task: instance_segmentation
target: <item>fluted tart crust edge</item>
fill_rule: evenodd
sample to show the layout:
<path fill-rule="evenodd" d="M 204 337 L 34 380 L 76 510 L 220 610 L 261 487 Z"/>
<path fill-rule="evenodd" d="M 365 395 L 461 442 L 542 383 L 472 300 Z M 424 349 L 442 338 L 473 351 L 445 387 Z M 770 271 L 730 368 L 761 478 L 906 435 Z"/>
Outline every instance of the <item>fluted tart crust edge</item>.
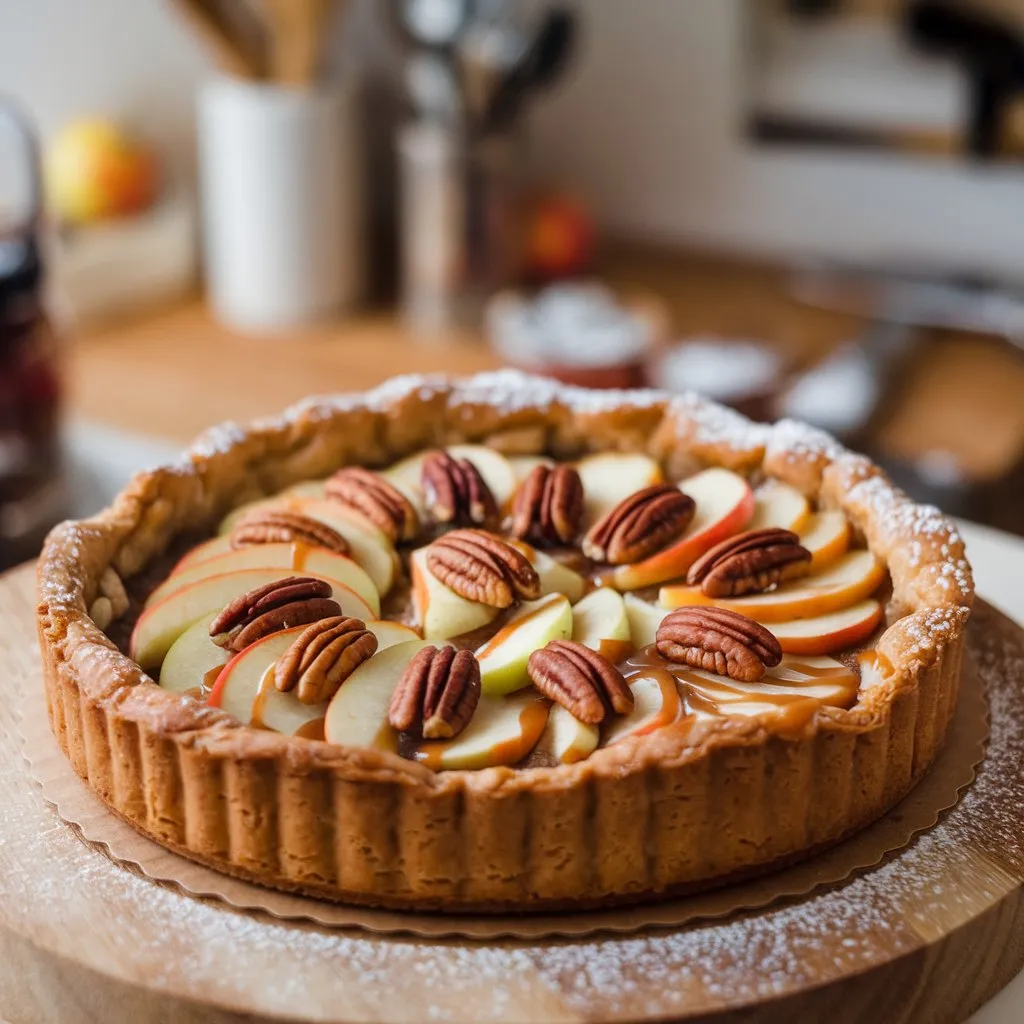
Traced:
<path fill-rule="evenodd" d="M 965 625 L 973 599 L 972 577 L 953 523 L 933 509 L 912 503 L 869 461 L 799 423 L 757 425 L 700 397 L 645 391 L 593 392 L 505 371 L 459 380 L 437 377 L 398 378 L 369 393 L 305 401 L 279 417 L 243 428 L 229 424 L 205 433 L 174 465 L 138 475 L 108 509 L 92 519 L 62 524 L 49 537 L 38 566 L 40 646 L 51 728 L 75 770 L 121 819 L 171 849 L 224 872 L 283 889 L 368 905 L 448 911 L 570 908 L 632 901 L 701 888 L 792 861 L 837 841 L 881 816 L 912 788 L 940 750 L 956 703 Z M 610 449 L 647 451 L 675 478 L 710 464 L 778 477 L 827 508 L 840 508 L 891 573 L 892 594 L 878 650 L 881 679 L 850 710 L 822 707 L 799 736 L 779 736 L 754 719 L 723 718 L 684 730 L 671 727 L 597 751 L 583 762 L 551 768 L 435 772 L 386 752 L 349 748 L 252 729 L 220 711 L 160 688 L 110 641 L 93 618 L 108 568 L 127 578 L 142 570 L 184 532 L 212 528 L 231 507 L 350 464 L 381 465 L 425 447 L 467 441 L 484 442 L 506 452 L 566 455 Z"/>

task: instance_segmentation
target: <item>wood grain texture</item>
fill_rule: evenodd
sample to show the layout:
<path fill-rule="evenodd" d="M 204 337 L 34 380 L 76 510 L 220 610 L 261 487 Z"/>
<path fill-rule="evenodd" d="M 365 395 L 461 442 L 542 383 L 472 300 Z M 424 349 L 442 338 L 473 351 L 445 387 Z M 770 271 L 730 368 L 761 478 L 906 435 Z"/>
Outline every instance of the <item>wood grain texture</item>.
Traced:
<path fill-rule="evenodd" d="M 290 1019 L 308 1021 L 605 1021 L 687 1019 L 773 1024 L 798 1020 L 851 1024 L 871 1019 L 888 1024 L 953 1024 L 961 1021 L 1006 983 L 1024 962 L 1024 846 L 1020 810 L 1024 803 L 1024 631 L 984 605 L 972 621 L 969 640 L 990 693 L 994 721 L 988 756 L 975 783 L 938 825 L 882 864 L 820 894 L 725 921 L 699 923 L 684 930 L 537 944 L 436 942 L 336 932 L 231 911 L 143 879 L 81 841 L 51 810 L 24 769 L 16 721 L 20 692 L 39 683 L 33 632 L 34 583 L 30 566 L 0 578 L 0 612 L 7 627 L 0 642 L 0 783 L 5 794 L 0 829 L 0 1018 L 19 1024 L 165 1024 Z"/>
<path fill-rule="evenodd" d="M 370 388 L 396 373 L 440 371 L 463 375 L 497 367 L 499 361 L 474 332 L 452 332 L 440 340 L 417 343 L 391 314 L 365 314 L 340 322 L 254 338 L 220 327 L 199 300 L 145 318 L 83 334 L 69 350 L 67 375 L 71 411 L 98 423 L 185 443 L 210 424 L 226 419 L 244 420 L 277 412 L 286 404 L 312 394 Z M 952 454 L 971 480 L 988 481 L 1009 470 L 1024 454 L 1024 364 L 1010 346 L 991 339 L 929 331 L 925 354 L 910 370 L 874 438 L 879 452 L 909 461 L 935 450 Z M 604 255 L 600 271 L 613 285 L 649 290 L 665 300 L 674 337 L 700 335 L 763 339 L 796 366 L 805 365 L 865 330 L 862 318 L 802 306 L 791 297 L 785 269 L 662 251 L 650 247 L 615 245 Z"/>

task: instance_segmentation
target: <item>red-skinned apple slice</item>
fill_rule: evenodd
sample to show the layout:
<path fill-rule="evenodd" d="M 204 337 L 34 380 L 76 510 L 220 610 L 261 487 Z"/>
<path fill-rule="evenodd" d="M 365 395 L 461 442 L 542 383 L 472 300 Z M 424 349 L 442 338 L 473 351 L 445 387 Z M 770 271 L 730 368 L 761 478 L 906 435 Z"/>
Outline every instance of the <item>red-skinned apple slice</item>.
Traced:
<path fill-rule="evenodd" d="M 412 597 L 416 620 L 425 640 L 442 640 L 468 633 L 487 625 L 497 617 L 498 610 L 489 606 L 468 600 L 457 594 L 436 578 L 428 569 L 426 563 L 426 549 L 422 548 L 412 553 L 410 560 L 410 570 L 412 582 Z"/>
<path fill-rule="evenodd" d="M 329 526 L 342 535 L 349 545 L 351 557 L 367 572 L 380 595 L 387 595 L 402 568 L 397 552 L 385 534 L 358 512 L 336 502 L 324 499 L 277 497 L 241 506 L 226 517 L 219 526 L 219 534 L 229 534 L 241 518 L 252 511 L 260 509 L 286 511 L 308 516 Z"/>
<path fill-rule="evenodd" d="M 816 573 L 830 565 L 846 553 L 849 547 L 851 532 L 849 523 L 844 513 L 839 510 L 826 510 L 814 514 L 799 533 L 800 543 L 812 553 L 811 571 Z"/>
<path fill-rule="evenodd" d="M 212 687 L 221 670 L 231 657 L 230 653 L 213 642 L 209 634 L 209 626 L 215 616 L 210 613 L 185 630 L 171 646 L 161 666 L 159 682 L 162 688 L 175 692 L 195 692 L 197 696 L 203 686 Z"/>
<path fill-rule="evenodd" d="M 814 617 L 771 623 L 768 627 L 778 640 L 784 652 L 799 655 L 829 655 L 853 647 L 867 639 L 881 623 L 883 616 L 883 606 L 876 600 L 868 599 L 841 610 Z"/>
<path fill-rule="evenodd" d="M 273 671 L 275 664 L 305 627 L 274 633 L 251 645 L 231 659 L 221 672 L 207 702 L 230 713 L 244 723 L 290 735 L 300 735 L 315 739 L 323 739 L 323 723 L 328 704 L 305 705 L 292 693 L 282 693 L 274 686 Z"/>
<path fill-rule="evenodd" d="M 766 593 L 736 598 L 709 598 L 696 586 L 666 586 L 661 589 L 658 602 L 668 609 L 689 606 L 714 606 L 739 612 L 758 621 L 768 623 L 818 616 L 856 604 L 873 594 L 885 578 L 885 565 L 870 552 L 862 549 L 848 553 L 820 573 L 785 583 Z"/>
<path fill-rule="evenodd" d="M 159 603 L 146 609 L 140 617 L 132 634 L 130 649 L 131 657 L 145 669 L 153 669 L 161 664 L 170 647 L 187 628 L 203 616 L 219 611 L 235 598 L 265 584 L 294 575 L 290 569 L 250 569 L 205 578 L 177 591 Z M 360 596 L 338 581 L 319 576 L 332 586 L 332 598 L 341 605 L 344 614 L 364 620 L 374 618 L 373 612 Z"/>
<path fill-rule="evenodd" d="M 754 512 L 755 502 L 753 492 L 745 479 L 737 474 L 721 468 L 711 468 L 680 483 L 679 488 L 692 497 L 696 504 L 695 516 L 683 537 L 665 549 L 638 563 L 616 567 L 610 576 L 610 581 L 618 590 L 634 590 L 683 576 L 697 558 L 717 543 L 746 528 Z"/>
<path fill-rule="evenodd" d="M 388 721 L 388 710 L 392 694 L 407 665 L 418 652 L 428 645 L 427 641 L 414 639 L 390 646 L 378 652 L 355 669 L 332 698 L 327 710 L 325 722 L 325 737 L 330 742 L 350 746 L 397 751 L 397 734 Z"/>
<path fill-rule="evenodd" d="M 588 529 L 603 516 L 621 502 L 636 492 L 654 484 L 662 482 L 664 478 L 660 465 L 648 456 L 636 453 L 605 452 L 586 457 L 575 464 L 583 485 L 585 505 L 584 529 Z"/>
<path fill-rule="evenodd" d="M 513 765 L 524 759 L 539 741 L 547 723 L 550 703 L 530 689 L 504 697 L 481 697 L 475 712 L 467 727 L 457 736 L 449 740 L 424 741 L 416 752 L 415 758 L 435 770 L 480 769 L 501 765 Z"/>
<path fill-rule="evenodd" d="M 603 737 L 606 747 L 632 736 L 644 736 L 679 720 L 683 712 L 684 706 L 674 677 L 668 671 L 656 669 L 629 679 L 635 702 L 633 711 L 627 715 L 612 717 Z"/>
<path fill-rule="evenodd" d="M 755 507 L 753 517 L 745 529 L 779 528 L 799 532 L 808 522 L 812 514 L 808 500 L 792 486 L 776 480 L 768 480 L 755 491 Z"/>
<path fill-rule="evenodd" d="M 321 548 L 298 544 L 278 543 L 253 545 L 228 551 L 177 570 L 151 594 L 146 603 L 146 607 L 156 604 L 183 587 L 207 577 L 251 568 L 289 569 L 296 575 L 316 575 L 338 580 L 360 595 L 376 616 L 380 610 L 379 594 L 370 577 L 354 559 Z"/>

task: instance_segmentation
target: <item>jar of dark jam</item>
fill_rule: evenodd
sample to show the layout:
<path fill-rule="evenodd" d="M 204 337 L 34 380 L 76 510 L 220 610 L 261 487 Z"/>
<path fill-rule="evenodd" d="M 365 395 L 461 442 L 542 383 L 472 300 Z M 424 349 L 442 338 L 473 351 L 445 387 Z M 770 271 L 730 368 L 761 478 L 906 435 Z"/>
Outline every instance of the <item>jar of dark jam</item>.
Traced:
<path fill-rule="evenodd" d="M 42 290 L 44 277 L 40 246 L 40 183 L 38 149 L 33 133 L 16 109 L 0 98 L 0 358 L 0 567 L 6 567 L 35 554 L 47 530 L 61 517 L 64 505 L 60 460 L 59 419 L 60 391 L 54 336 L 44 310 Z"/>

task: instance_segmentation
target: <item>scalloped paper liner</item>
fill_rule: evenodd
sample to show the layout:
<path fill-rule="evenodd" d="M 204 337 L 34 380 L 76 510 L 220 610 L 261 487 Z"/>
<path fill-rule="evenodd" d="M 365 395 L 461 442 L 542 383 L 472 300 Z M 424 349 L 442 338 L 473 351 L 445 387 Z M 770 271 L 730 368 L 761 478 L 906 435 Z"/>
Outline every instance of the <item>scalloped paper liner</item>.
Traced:
<path fill-rule="evenodd" d="M 930 770 L 910 794 L 879 821 L 849 839 L 804 862 L 757 879 L 682 898 L 614 910 L 522 916 L 467 916 L 414 914 L 347 906 L 267 889 L 214 871 L 177 855 L 139 834 L 116 815 L 83 783 L 59 749 L 48 724 L 43 686 L 29 687 L 21 721 L 23 753 L 46 799 L 83 839 L 100 846 L 115 861 L 134 868 L 156 882 L 172 884 L 192 896 L 220 900 L 239 911 L 261 911 L 279 919 L 310 921 L 329 928 L 359 929 L 382 934 L 408 934 L 427 938 L 460 937 L 483 940 L 502 938 L 535 939 L 555 936 L 580 937 L 602 932 L 627 933 L 648 928 L 677 927 L 700 919 L 719 918 L 741 911 L 761 909 L 781 899 L 806 896 L 822 886 L 840 883 L 856 871 L 876 865 L 885 855 L 906 846 L 916 834 L 934 825 L 943 811 L 955 805 L 961 791 L 972 782 L 984 754 L 989 729 L 988 704 L 980 676 L 966 657 L 963 679 L 945 747 Z"/>

